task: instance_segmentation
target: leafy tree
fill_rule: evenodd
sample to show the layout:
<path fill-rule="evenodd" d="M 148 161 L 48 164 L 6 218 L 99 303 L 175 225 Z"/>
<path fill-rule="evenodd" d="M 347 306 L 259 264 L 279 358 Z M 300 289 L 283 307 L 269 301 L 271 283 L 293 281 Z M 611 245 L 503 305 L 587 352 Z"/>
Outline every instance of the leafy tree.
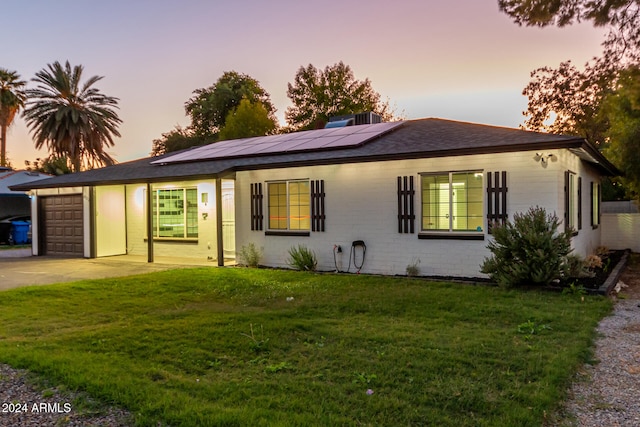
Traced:
<path fill-rule="evenodd" d="M 224 140 L 266 135 L 272 133 L 277 127 L 275 120 L 269 114 L 266 108 L 259 102 L 251 102 L 247 99 L 243 99 L 237 108 L 229 112 L 224 125 L 219 134 L 219 140 Z"/>
<path fill-rule="evenodd" d="M 70 162 L 66 157 L 59 157 L 49 156 L 43 159 L 37 158 L 33 163 L 25 159 L 25 165 L 27 170 L 40 172 L 52 175 L 60 175 L 72 173 L 72 171 L 69 166 Z"/>
<path fill-rule="evenodd" d="M 534 70 L 531 74 L 531 80 L 522 93 L 529 98 L 524 127 L 531 130 L 579 135 L 603 149 L 617 136 L 608 132 L 612 121 L 612 109 L 603 109 L 603 102 L 616 91 L 618 78 L 624 70 L 640 61 L 640 0 L 612 0 L 604 1 L 582 0 L 498 0 L 500 9 L 512 17 L 519 25 L 540 26 L 556 25 L 560 27 L 583 21 L 590 21 L 596 26 L 608 27 L 609 32 L 604 41 L 602 56 L 585 65 L 582 71 L 568 61 L 561 63 L 558 68 L 545 67 Z M 624 190 L 614 178 L 614 182 L 608 181 L 603 182 L 603 200 L 612 200 L 622 198 Z"/>
<path fill-rule="evenodd" d="M 93 85 L 103 78 L 96 75 L 81 83 L 83 66 L 79 65 L 72 68 L 68 61 L 63 66 L 57 61 L 37 73 L 33 81 L 39 83 L 37 87 L 26 91 L 29 100 L 23 114 L 30 129 L 34 135 L 36 148 L 40 148 L 46 144 L 51 154 L 55 157 L 68 158 L 74 172 L 80 171 L 83 165 L 89 168 L 100 165 L 110 165 L 116 162 L 104 149 L 114 145 L 113 137 L 119 137 L 118 126 L 121 122 L 116 112 L 118 99 L 104 95 Z"/>
<path fill-rule="evenodd" d="M 604 102 L 604 107 L 612 123 L 608 132 L 610 143 L 605 152 L 611 158 L 612 162 L 624 172 L 623 181 L 630 196 L 637 199 L 640 194 L 640 67 L 634 66 L 623 71 L 618 79 L 616 91 L 608 96 Z"/>
<path fill-rule="evenodd" d="M 386 120 L 392 119 L 393 115 L 387 102 L 382 102 L 379 94 L 373 88 L 368 78 L 363 81 L 355 79 L 354 74 L 350 67 L 341 62 L 320 70 L 310 64 L 306 68 L 301 66 L 295 76 L 293 84 L 289 83 L 287 93 L 293 104 L 285 113 L 285 118 L 291 127 L 297 129 L 311 129 L 319 127 L 328 121 L 329 117 L 370 111 L 381 115 Z"/>
<path fill-rule="evenodd" d="M 640 51 L 640 0 L 609 0 L 605 1 L 583 0 L 498 0 L 499 8 L 514 19 L 517 24 L 531 26 L 543 26 L 553 25 L 561 27 L 577 22 L 590 21 L 596 26 L 609 27 L 609 33 L 604 43 L 605 49 L 605 56 L 608 62 L 634 61 L 638 59 Z"/>
<path fill-rule="evenodd" d="M 605 26 L 609 28 L 609 33 L 603 44 L 603 55 L 585 66 L 584 70 L 579 70 L 568 61 L 561 63 L 557 69 L 545 67 L 534 70 L 531 74 L 532 79 L 523 92 L 529 100 L 525 125 L 528 129 L 567 133 L 582 136 L 594 143 L 602 143 L 608 126 L 608 117 L 602 114 L 601 108 L 602 100 L 614 89 L 619 72 L 640 58 L 640 0 L 616 0 L 604 1 L 582 0 L 498 0 L 500 9 L 509 15 L 520 25 L 537 26 L 555 25 L 560 27 L 583 21 L 590 21 L 597 26 Z"/>
<path fill-rule="evenodd" d="M 560 64 L 559 68 L 555 69 L 548 67 L 540 68 L 531 73 L 532 79 L 522 92 L 528 99 L 527 118 L 523 127 L 532 130 L 581 136 L 597 145 L 604 142 L 605 134 L 608 128 L 608 118 L 601 112 L 601 103 L 605 96 L 611 92 L 615 79 L 613 73 L 594 67 L 588 67 L 584 70 L 579 70 L 569 60 Z"/>
<path fill-rule="evenodd" d="M 198 89 L 193 92 L 194 96 L 185 103 L 185 111 L 191 119 L 190 128 L 194 135 L 201 137 L 215 137 L 224 126 L 227 118 L 232 111 L 239 106 L 242 99 L 246 99 L 253 103 L 259 102 L 263 105 L 269 116 L 275 120 L 275 109 L 271 103 L 269 94 L 261 87 L 258 81 L 247 75 L 232 71 L 223 73 L 215 84 L 207 88 Z"/>
<path fill-rule="evenodd" d="M 24 105 L 26 99 L 26 95 L 24 89 L 26 82 L 21 80 L 19 75 L 14 71 L 10 71 L 0 67 L 0 166 L 7 166 L 6 150 L 7 130 L 12 123 L 17 113 Z"/>
<path fill-rule="evenodd" d="M 177 125 L 173 130 L 162 134 L 162 137 L 154 140 L 153 139 L 151 156 L 157 156 L 189 148 L 195 146 L 203 145 L 210 141 L 203 137 L 194 135 L 192 132 Z"/>

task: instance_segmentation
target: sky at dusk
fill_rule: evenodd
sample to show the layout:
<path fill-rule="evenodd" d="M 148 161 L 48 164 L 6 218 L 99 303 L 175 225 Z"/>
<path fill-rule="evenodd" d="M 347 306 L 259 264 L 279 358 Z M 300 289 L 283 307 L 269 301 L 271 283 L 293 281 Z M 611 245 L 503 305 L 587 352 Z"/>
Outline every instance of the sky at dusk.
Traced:
<path fill-rule="evenodd" d="M 435 117 L 512 127 L 522 124 L 527 101 L 521 93 L 530 78 L 530 71 L 543 66 L 557 67 L 565 59 L 580 65 L 600 54 L 604 31 L 586 24 L 559 29 L 519 27 L 498 10 L 497 0 L 433 0 L 344 2 L 340 1 L 262 0 L 112 0 L 105 2 L 78 0 L 21 0 L 2 3 L 3 36 L 0 45 L 0 67 L 18 72 L 27 82 L 46 65 L 58 61 L 84 66 L 84 79 L 97 75 L 105 77 L 96 85 L 104 94 L 119 98 L 120 134 L 110 153 L 120 162 L 148 156 L 153 140 L 177 126 L 189 125 L 183 106 L 196 89 L 210 86 L 226 71 L 235 71 L 255 77 L 270 94 L 282 125 L 289 100 L 285 93 L 299 67 L 311 64 L 320 68 L 342 61 L 351 67 L 357 79 L 369 78 L 377 92 L 408 119 Z M 8 154 L 15 168 L 24 168 L 24 161 L 47 156 L 46 151 L 37 152 L 22 117 L 17 117 L 8 135 Z"/>

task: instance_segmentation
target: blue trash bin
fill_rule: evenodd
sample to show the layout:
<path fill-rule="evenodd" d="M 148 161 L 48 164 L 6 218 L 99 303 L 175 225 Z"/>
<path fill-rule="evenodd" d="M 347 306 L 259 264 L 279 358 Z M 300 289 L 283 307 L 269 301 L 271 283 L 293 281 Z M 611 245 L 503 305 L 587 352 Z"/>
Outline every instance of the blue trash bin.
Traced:
<path fill-rule="evenodd" d="M 30 223 L 23 221 L 11 221 L 12 229 L 11 231 L 13 239 L 14 244 L 24 244 L 28 243 L 28 234 Z"/>

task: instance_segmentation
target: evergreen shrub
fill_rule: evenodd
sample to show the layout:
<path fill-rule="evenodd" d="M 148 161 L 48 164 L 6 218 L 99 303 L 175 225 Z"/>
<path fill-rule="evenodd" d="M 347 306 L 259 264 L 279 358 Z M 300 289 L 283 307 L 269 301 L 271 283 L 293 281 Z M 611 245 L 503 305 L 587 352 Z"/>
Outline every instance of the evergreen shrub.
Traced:
<path fill-rule="evenodd" d="M 544 208 L 536 206 L 531 208 L 527 212 L 514 214 L 513 222 L 508 222 L 503 225 L 495 225 L 492 230 L 493 240 L 489 243 L 488 247 L 492 253 L 491 257 L 485 259 L 480 270 L 504 288 L 525 285 L 546 285 L 567 275 L 567 257 L 572 250 L 570 245 L 572 230 L 559 232 L 560 221 L 555 214 L 547 214 Z"/>

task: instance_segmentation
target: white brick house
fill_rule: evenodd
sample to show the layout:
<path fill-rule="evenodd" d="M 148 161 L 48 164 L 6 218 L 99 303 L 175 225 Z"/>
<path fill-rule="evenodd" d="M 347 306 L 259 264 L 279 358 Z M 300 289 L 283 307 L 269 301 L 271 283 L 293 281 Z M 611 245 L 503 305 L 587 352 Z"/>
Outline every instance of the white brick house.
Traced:
<path fill-rule="evenodd" d="M 264 265 L 286 267 L 289 248 L 302 244 L 317 253 L 320 270 L 356 270 L 351 254 L 365 273 L 404 274 L 407 265 L 419 260 L 420 274 L 434 276 L 479 277 L 482 260 L 489 255 L 490 225 L 538 205 L 555 214 L 576 231 L 572 241 L 575 252 L 585 257 L 601 244 L 600 207 L 600 177 L 616 174 L 616 170 L 597 150 L 583 139 L 438 119 L 423 119 L 390 124 L 384 123 L 223 142 L 178 153 L 45 180 L 29 186 L 33 195 L 33 217 L 41 216 L 34 234 L 34 255 L 74 251 L 78 256 L 93 257 L 125 254 L 171 256 L 217 259 L 219 265 L 235 255 L 236 248 L 252 243 L 264 250 Z M 367 248 L 358 245 L 352 250 L 353 241 L 363 241 Z M 55 220 L 55 216 L 71 218 L 67 222 Z M 76 237 L 76 245 L 66 243 Z"/>

